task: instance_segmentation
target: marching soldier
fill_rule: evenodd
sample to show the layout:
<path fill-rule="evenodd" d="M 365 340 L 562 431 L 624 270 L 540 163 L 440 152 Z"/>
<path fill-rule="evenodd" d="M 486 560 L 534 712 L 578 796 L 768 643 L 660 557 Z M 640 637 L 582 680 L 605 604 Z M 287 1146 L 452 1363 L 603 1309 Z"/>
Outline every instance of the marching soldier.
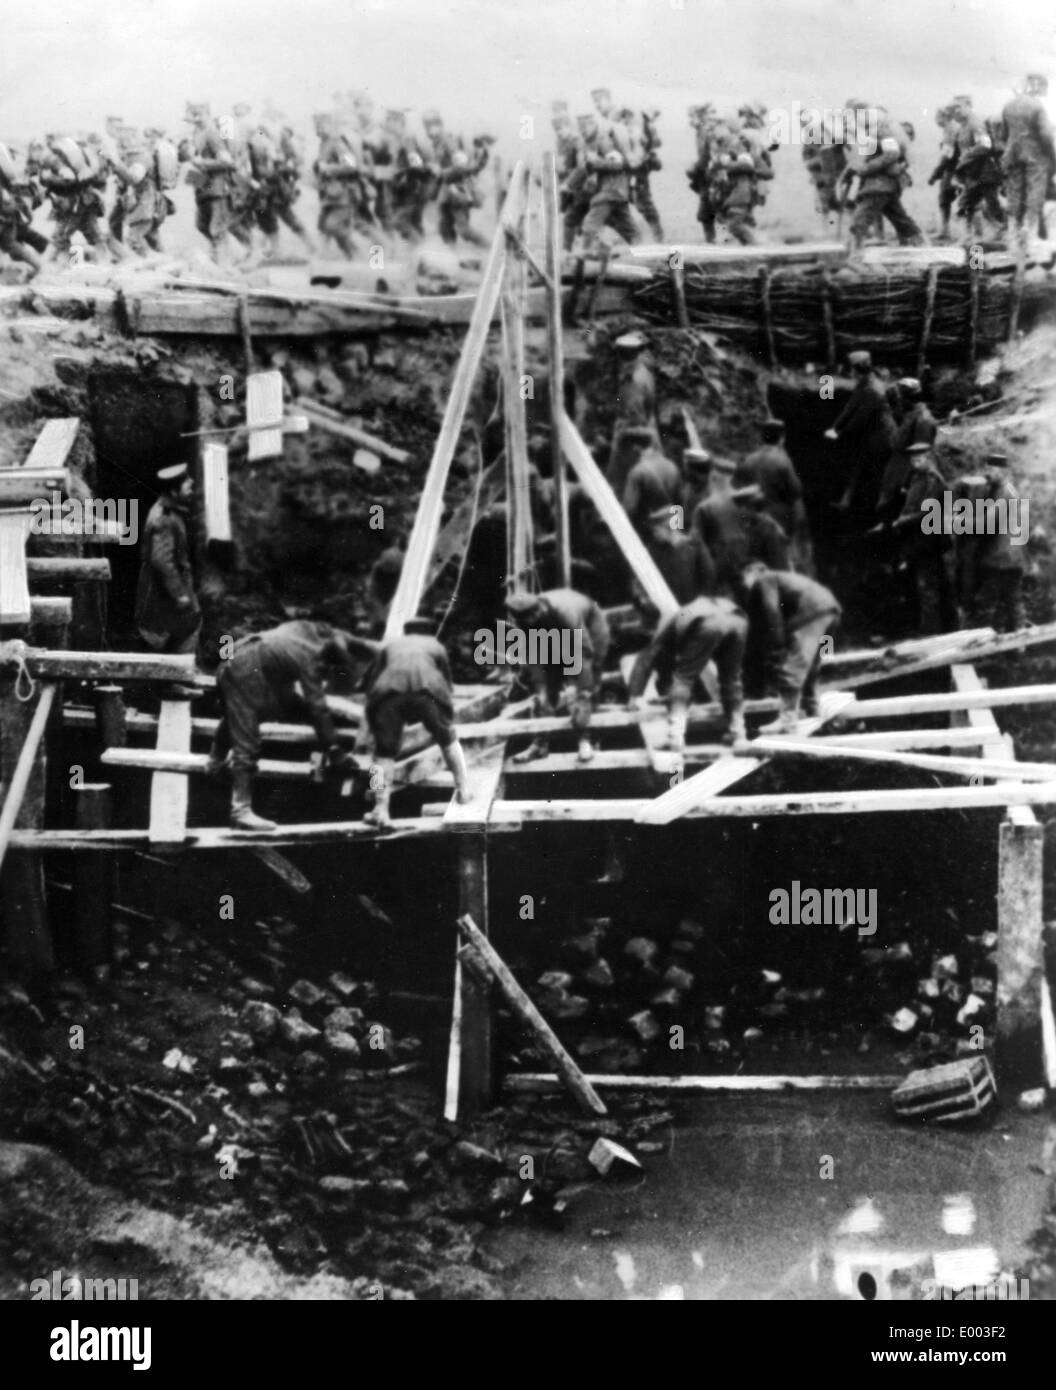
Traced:
<path fill-rule="evenodd" d="M 631 177 L 632 151 L 624 129 L 617 123 L 601 126 L 595 118 L 589 116 L 582 124 L 586 167 L 594 176 L 595 186 L 581 231 L 588 249 L 595 249 L 602 229 L 609 226 L 625 241 L 632 244 L 639 240 L 638 230 L 631 212 Z"/>
<path fill-rule="evenodd" d="M 940 241 L 950 240 L 950 220 L 957 196 L 954 175 L 959 160 L 958 143 L 959 128 L 958 103 L 957 98 L 952 103 L 939 109 L 935 117 L 941 132 L 940 154 L 939 159 L 928 181 L 928 187 L 938 184 L 938 201 L 941 223 Z"/>
<path fill-rule="evenodd" d="M 193 480 L 185 463 L 163 468 L 157 473 L 160 495 L 148 514 L 143 533 L 141 561 L 135 605 L 135 622 L 143 640 L 153 651 L 169 653 L 195 652 L 201 623 L 201 608 L 194 584 L 187 522 L 194 491 Z"/>
<path fill-rule="evenodd" d="M 191 126 L 190 134 L 181 146 L 181 157 L 191 164 L 185 180 L 194 188 L 197 230 L 209 241 L 213 256 L 218 261 L 225 257 L 233 222 L 233 193 L 235 177 L 235 159 L 229 144 L 222 136 L 212 117 L 208 103 L 187 103 L 185 119 Z"/>
<path fill-rule="evenodd" d="M 325 113 L 315 116 L 315 129 L 320 138 L 319 152 L 314 166 L 320 201 L 318 228 L 321 237 L 336 244 L 347 260 L 355 257 L 357 247 L 353 231 L 368 236 L 372 210 L 370 200 L 370 164 L 361 145 L 351 137 L 338 131 L 336 118 Z"/>
<path fill-rule="evenodd" d="M 668 698 L 668 730 L 665 746 L 679 753 L 684 751 L 689 707 L 703 671 L 709 661 L 715 661 L 725 725 L 722 742 L 737 745 L 746 740 L 742 670 L 747 638 L 747 621 L 742 610 L 728 598 L 697 596 L 660 622 L 652 639 L 636 658 L 628 684 L 628 701 L 634 708 L 643 694 L 653 671 L 657 672 L 659 692 Z"/>
<path fill-rule="evenodd" d="M 957 149 L 959 158 L 954 174 L 962 188 L 958 209 L 966 224 L 966 233 L 969 241 L 985 236 L 984 216 L 997 228 L 1004 229 L 1005 215 L 998 196 L 1002 178 L 1001 168 L 991 136 L 984 122 L 972 113 L 970 105 L 957 104 L 956 111 L 958 122 Z"/>
<path fill-rule="evenodd" d="M 104 239 L 99 222 L 105 211 L 102 196 L 106 181 L 105 169 L 89 150 L 70 137 L 55 133 L 47 137 L 48 153 L 44 160 L 40 176 L 41 185 L 50 197 L 55 228 L 52 244 L 58 254 L 71 253 L 73 236 L 80 233 L 89 249 L 89 257 L 103 245 Z"/>
<path fill-rule="evenodd" d="M 1025 247 L 1034 232 L 1044 211 L 1047 188 L 1056 160 L 1052 129 L 1043 100 L 1048 88 L 1047 78 L 1033 73 L 1026 78 L 1024 91 L 1004 106 L 1002 114 L 1004 152 L 1002 162 L 1008 206 L 1007 211 L 1009 228 Z"/>
<path fill-rule="evenodd" d="M 897 123 L 884 111 L 875 118 L 875 136 L 864 149 L 859 149 L 849 161 L 844 181 L 857 177 L 858 188 L 851 232 L 855 245 L 859 248 L 876 228 L 882 233 L 884 217 L 892 224 L 901 245 L 922 245 L 923 237 L 919 228 L 902 204 L 902 191 L 910 182 L 908 160 L 910 138 L 904 126 Z M 847 111 L 856 118 L 859 112 L 868 117 L 872 110 L 866 103 L 852 99 L 847 104 Z"/>

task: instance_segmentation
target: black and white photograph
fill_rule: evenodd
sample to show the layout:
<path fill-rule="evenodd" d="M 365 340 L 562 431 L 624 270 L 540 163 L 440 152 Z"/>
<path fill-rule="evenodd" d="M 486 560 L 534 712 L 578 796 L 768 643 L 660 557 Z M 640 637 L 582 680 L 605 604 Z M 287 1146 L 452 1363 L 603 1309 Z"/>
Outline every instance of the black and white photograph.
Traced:
<path fill-rule="evenodd" d="M 711 1302 L 721 1323 L 735 1305 L 885 1304 L 872 1314 L 825 1313 L 847 1371 L 878 1363 L 1010 1363 L 1056 1280 L 1056 13 L 1034 0 L 108 0 L 6 5 L 0 41 L 0 1329 L 21 1335 L 35 1365 L 171 1371 L 194 1351 L 195 1302 L 276 1305 L 273 1337 L 302 1302 Z"/>

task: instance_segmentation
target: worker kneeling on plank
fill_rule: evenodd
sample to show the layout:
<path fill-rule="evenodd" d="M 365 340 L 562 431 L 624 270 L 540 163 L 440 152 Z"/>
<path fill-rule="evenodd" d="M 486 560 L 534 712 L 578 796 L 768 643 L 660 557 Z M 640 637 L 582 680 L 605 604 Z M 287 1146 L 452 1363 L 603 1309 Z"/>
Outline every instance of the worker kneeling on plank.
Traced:
<path fill-rule="evenodd" d="M 365 818 L 367 822 L 381 827 L 389 824 L 389 807 L 395 763 L 406 723 L 420 722 L 435 739 L 454 778 L 456 799 L 463 805 L 470 800 L 465 756 L 454 729 L 453 686 L 447 653 L 434 634 L 432 622 L 417 617 L 404 623 L 404 635 L 383 643 L 354 639 L 356 647 L 372 652 L 374 659 L 367 673 L 366 716 L 381 784 L 375 788 L 375 807 Z"/>
<path fill-rule="evenodd" d="M 717 667 L 721 701 L 726 724 L 722 742 L 737 745 L 746 740 L 742 670 L 747 641 L 748 623 L 744 612 L 730 598 L 698 596 L 659 622 L 651 642 L 637 655 L 628 684 L 629 703 L 634 707 L 642 696 L 652 672 L 656 671 L 660 693 L 668 695 L 669 727 L 665 746 L 679 752 L 684 750 L 689 708 L 695 688 L 707 663 L 713 659 Z"/>
<path fill-rule="evenodd" d="M 595 754 L 588 732 L 593 699 L 600 682 L 610 644 L 609 627 L 600 607 L 593 599 L 574 589 L 558 588 L 535 594 L 519 591 L 508 596 L 506 608 L 526 634 L 526 666 L 535 702 L 535 713 L 540 716 L 555 713 L 566 679 L 572 683 L 571 723 L 578 736 L 578 759 L 588 763 Z M 549 738 L 541 734 L 513 760 L 525 763 L 548 755 Z"/>
<path fill-rule="evenodd" d="M 361 640 L 326 623 L 296 620 L 239 639 L 216 675 L 224 707 L 210 755 L 209 772 L 216 776 L 229 760 L 232 779 L 231 825 L 241 830 L 274 831 L 276 824 L 255 814 L 252 808 L 252 787 L 261 745 L 261 722 L 268 719 L 309 720 L 325 748 L 327 769 L 335 772 L 352 771 L 357 763 L 338 741 L 335 721 L 326 703 L 324 681 L 331 672 L 352 667 L 352 649 Z"/>
<path fill-rule="evenodd" d="M 768 677 L 776 686 L 780 701 L 779 718 L 759 729 L 760 734 L 793 732 L 800 717 L 801 703 L 804 716 L 813 717 L 819 713 L 816 686 L 825 640 L 837 630 L 843 610 L 830 590 L 804 575 L 788 570 L 772 570 L 757 561 L 746 567 L 742 577 L 752 637 L 763 641 Z"/>

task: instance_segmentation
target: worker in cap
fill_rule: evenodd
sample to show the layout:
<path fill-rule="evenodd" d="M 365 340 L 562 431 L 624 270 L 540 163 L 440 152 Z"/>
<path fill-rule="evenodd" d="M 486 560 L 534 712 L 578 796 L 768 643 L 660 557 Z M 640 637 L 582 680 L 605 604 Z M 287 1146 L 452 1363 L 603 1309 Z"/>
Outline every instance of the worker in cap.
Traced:
<path fill-rule="evenodd" d="M 794 733 L 801 715 L 813 719 L 819 712 L 816 688 L 825 638 L 831 638 L 838 629 L 842 610 L 834 594 L 814 579 L 789 570 L 776 570 L 756 561 L 747 566 L 741 577 L 749 628 L 749 644 L 761 651 L 768 687 L 776 689 L 781 708 L 776 720 L 759 728 L 760 735 Z"/>
<path fill-rule="evenodd" d="M 421 723 L 434 738 L 454 779 L 456 800 L 463 805 L 471 799 L 465 757 L 454 727 L 453 686 L 447 652 L 435 636 L 435 627 L 427 618 L 408 619 L 400 636 L 381 642 L 351 639 L 357 651 L 366 652 L 372 661 L 366 674 L 366 725 L 373 751 L 372 782 L 374 804 L 365 821 L 383 828 L 390 824 L 389 809 L 395 766 L 406 724 Z"/>
<path fill-rule="evenodd" d="M 934 463 L 932 444 L 922 440 L 909 445 L 906 451 L 910 462 L 910 473 L 902 509 L 892 524 L 916 594 L 918 635 L 927 636 L 956 629 L 959 625 L 954 584 L 954 556 L 951 537 L 945 524 L 935 524 L 935 517 L 942 518 L 948 485 Z"/>
<path fill-rule="evenodd" d="M 443 124 L 442 117 L 439 111 L 434 108 L 430 108 L 423 111 L 421 117 L 422 124 L 426 127 L 439 126 Z"/>
<path fill-rule="evenodd" d="M 710 452 L 703 447 L 689 446 L 683 450 L 682 458 L 685 481 L 685 512 L 687 529 L 692 530 L 692 519 L 697 507 L 710 490 L 714 461 Z"/>
<path fill-rule="evenodd" d="M 896 427 L 892 451 L 883 472 L 876 507 L 877 518 L 882 523 L 890 523 L 901 511 L 910 474 L 909 448 L 917 443 L 934 444 L 937 432 L 937 422 L 922 397 L 921 383 L 917 378 L 907 377 L 898 380 L 898 391 L 902 406 L 901 418 Z"/>
<path fill-rule="evenodd" d="M 632 708 L 638 704 L 654 671 L 658 679 L 658 688 L 668 700 L 668 727 L 664 746 L 678 753 L 684 752 L 689 709 L 707 663 L 713 661 L 717 670 L 721 703 L 725 720 L 723 742 L 740 746 L 746 739 L 742 670 L 747 638 L 747 622 L 744 612 L 730 598 L 697 595 L 660 621 L 649 643 L 636 657 L 628 683 L 628 699 Z"/>
<path fill-rule="evenodd" d="M 774 568 L 789 569 L 789 539 L 785 531 L 764 509 L 762 489 L 755 484 L 734 488 L 733 481 L 738 465 L 731 459 L 716 455 L 712 465 L 711 488 L 697 505 L 691 517 L 691 529 L 703 546 L 715 576 L 715 591 L 739 601 L 741 572 L 751 560 L 762 560 Z"/>
<path fill-rule="evenodd" d="M 616 413 L 606 474 L 610 485 L 617 496 L 622 496 L 628 474 L 639 453 L 634 432 L 644 427 L 651 431 L 655 440 L 659 439 L 656 379 L 650 356 L 643 351 L 648 344 L 644 335 L 635 331 L 620 335 L 613 344 L 617 362 L 617 375 L 614 390 Z"/>
<path fill-rule="evenodd" d="M 524 654 L 528 680 L 533 691 L 535 715 L 544 716 L 556 713 L 565 682 L 570 684 L 571 725 L 578 738 L 578 761 L 589 762 L 594 756 L 588 729 L 594 696 L 600 685 L 611 637 L 605 615 L 595 601 L 579 591 L 567 588 L 554 588 L 535 595 L 521 590 L 510 594 L 505 605 L 524 637 Z M 537 737 L 514 761 L 527 762 L 547 755 L 550 741 L 545 735 Z M 515 636 L 513 650 L 518 649 Z M 510 650 L 508 636 L 507 661 Z"/>
<path fill-rule="evenodd" d="M 616 338 L 613 347 L 622 352 L 637 352 L 648 346 L 648 339 L 640 331 L 629 331 Z"/>
<path fill-rule="evenodd" d="M 135 623 L 145 644 L 157 653 L 190 653 L 196 650 L 201 621 L 201 607 L 195 589 L 187 521 L 194 496 L 193 480 L 186 462 L 161 468 L 156 476 L 160 495 L 149 511 L 143 531 L 135 608 Z"/>
<path fill-rule="evenodd" d="M 606 121 L 613 119 L 615 115 L 613 98 L 610 90 L 606 87 L 599 87 L 592 90 L 591 97 L 599 116 Z"/>
<path fill-rule="evenodd" d="M 895 442 L 896 427 L 887 393 L 873 371 L 871 355 L 867 350 L 859 349 L 850 353 L 848 359 L 854 381 L 853 390 L 832 426 L 825 433 L 825 439 L 839 444 L 846 463 L 845 481 L 837 509 L 859 521 L 872 520 L 882 479 Z"/>
<path fill-rule="evenodd" d="M 764 509 L 781 528 L 789 539 L 791 564 L 798 572 L 813 574 L 813 550 L 801 482 L 790 457 L 783 445 L 784 423 L 777 418 L 768 418 L 761 423 L 762 445 L 748 454 L 737 466 L 733 478 L 735 488 L 755 484 L 762 493 Z"/>
<path fill-rule="evenodd" d="M 632 455 L 637 453 L 627 474 L 621 499 L 625 510 L 636 530 L 643 534 L 647 531 L 650 512 L 661 506 L 676 508 L 681 516 L 685 505 L 685 486 L 682 472 L 674 462 L 659 450 L 654 432 L 648 427 L 638 426 L 624 433 Z"/>
<path fill-rule="evenodd" d="M 999 632 L 1013 632 L 1029 626 L 1023 592 L 1023 583 L 1028 564 L 1025 546 L 1030 528 L 1030 500 L 1021 497 L 1009 476 L 1009 456 L 997 450 L 985 456 L 980 484 L 971 490 L 970 525 L 956 535 L 957 568 L 962 585 L 959 595 L 970 614 L 971 625 L 995 627 Z M 953 510 L 956 518 L 960 487 L 955 483 Z"/>
<path fill-rule="evenodd" d="M 697 535 L 688 529 L 688 512 L 681 503 L 659 505 L 649 513 L 643 532 L 646 548 L 675 599 L 680 603 L 687 603 L 699 595 L 713 592 L 715 585 L 714 565 Z"/>
<path fill-rule="evenodd" d="M 326 751 L 325 769 L 348 774 L 356 769 L 355 760 L 339 740 L 334 718 L 327 704 L 325 690 L 327 678 L 336 671 L 349 672 L 362 640 L 325 622 L 295 620 L 239 639 L 217 671 L 217 685 L 224 709 L 214 737 L 207 772 L 213 777 L 230 770 L 232 784 L 230 822 L 234 828 L 250 831 L 274 831 L 275 823 L 256 814 L 252 805 L 253 782 L 261 747 L 261 723 L 270 720 L 310 723 Z"/>

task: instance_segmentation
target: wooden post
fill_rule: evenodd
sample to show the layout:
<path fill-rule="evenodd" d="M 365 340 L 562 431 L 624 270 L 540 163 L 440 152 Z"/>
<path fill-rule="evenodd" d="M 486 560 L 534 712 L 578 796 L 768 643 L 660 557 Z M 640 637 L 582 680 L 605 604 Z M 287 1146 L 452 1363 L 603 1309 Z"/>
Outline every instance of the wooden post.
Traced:
<path fill-rule="evenodd" d="M 488 986 L 470 970 L 464 968 L 461 972 L 461 1014 L 460 1047 L 461 1066 L 458 1101 L 460 1118 L 472 1116 L 491 1103 L 494 1090 L 492 1046 L 492 1017 Z M 485 833 L 472 833 L 460 837 L 459 858 L 459 916 L 471 916 L 484 936 L 489 936 L 488 869 L 487 839 Z"/>
<path fill-rule="evenodd" d="M 115 862 L 113 856 L 102 854 L 80 854 L 74 857 L 74 924 L 77 956 L 80 964 L 89 971 L 110 962 L 110 913 L 114 892 Z M 76 827 L 83 830 L 108 829 L 112 820 L 112 796 L 110 783 L 86 783 L 74 788 Z"/>
<path fill-rule="evenodd" d="M 687 329 L 691 327 L 685 292 L 685 272 L 678 253 L 676 253 L 676 261 L 671 265 L 672 287 L 672 294 L 675 310 L 676 320 L 680 329 Z"/>
<path fill-rule="evenodd" d="M 127 712 L 123 697 L 123 688 L 118 685 L 96 685 L 94 689 L 96 726 L 101 746 L 105 750 L 111 748 L 123 748 L 127 746 Z"/>
<path fill-rule="evenodd" d="M 549 364 L 549 403 L 551 454 L 555 494 L 555 533 L 559 586 L 568 587 L 571 582 L 571 566 L 568 509 L 568 482 L 560 426 L 564 405 L 564 379 L 561 286 L 561 227 L 558 199 L 556 164 L 553 152 L 546 151 L 543 158 L 543 197 L 545 237 L 545 266 L 549 280 L 547 296 L 547 333 Z"/>
<path fill-rule="evenodd" d="M 1025 280 L 1026 262 L 1026 254 L 1025 249 L 1021 243 L 1017 245 L 1016 260 L 1016 265 L 1011 295 L 1007 343 L 1014 343 L 1017 332 Z"/>
<path fill-rule="evenodd" d="M 45 778 L 43 737 L 56 692 L 55 684 L 43 684 L 31 718 L 27 715 L 30 705 L 17 699 L 13 682 L 5 681 L 0 699 L 0 741 L 6 793 L 0 819 L 0 863 L 4 858 L 14 827 L 39 828 L 43 825 Z M 8 950 L 13 960 L 39 970 L 54 969 L 54 950 L 47 917 L 42 859 L 34 852 L 17 852 L 6 863 L 3 876 L 3 913 Z"/>
<path fill-rule="evenodd" d="M 152 779 L 150 815 L 150 839 L 152 843 L 182 844 L 186 836 L 186 822 L 189 794 L 188 777 L 183 773 L 155 772 Z M 176 699 L 163 699 L 159 713 L 157 747 L 159 751 L 187 752 L 190 747 L 192 728 L 191 706 L 188 698 Z"/>
<path fill-rule="evenodd" d="M 511 578 L 515 586 L 523 586 L 529 578 L 529 544 L 532 527 L 528 463 L 526 410 L 521 388 L 525 370 L 523 298 L 526 283 L 525 262 L 516 252 L 506 258 L 505 280 L 502 298 L 503 352 L 502 368 L 508 483 L 508 524 L 512 555 Z M 517 232 L 524 226 L 523 209 L 514 227 Z"/>
<path fill-rule="evenodd" d="M 916 376 L 922 380 L 926 369 L 928 348 L 932 329 L 936 300 L 939 265 L 932 265 L 927 272 L 921 334 L 919 342 Z"/>
<path fill-rule="evenodd" d="M 446 407 L 440 431 L 423 486 L 400 577 L 390 608 L 385 631 L 386 641 L 401 635 L 405 621 L 416 613 L 424 590 L 425 578 L 439 529 L 446 483 L 475 378 L 500 292 L 506 253 L 506 220 L 515 221 L 525 197 L 526 166 L 519 163 L 515 168 L 502 220 L 496 230 Z"/>
<path fill-rule="evenodd" d="M 822 275 L 822 310 L 825 335 L 826 365 L 834 369 L 837 364 L 837 349 L 835 332 L 833 302 L 833 287 L 828 272 L 824 271 Z"/>
<path fill-rule="evenodd" d="M 764 265 L 759 268 L 758 275 L 760 287 L 760 299 L 767 352 L 768 362 L 771 371 L 777 367 L 777 358 L 771 308 L 771 274 L 768 266 Z"/>
<path fill-rule="evenodd" d="M 1043 830 L 1028 807 L 1012 807 L 1000 828 L 998 875 L 997 1066 L 1000 1083 L 1022 1090 L 1045 1085 L 1042 1030 L 1043 934 Z"/>
<path fill-rule="evenodd" d="M 977 359 L 978 346 L 977 342 L 980 295 L 980 270 L 969 262 L 969 328 L 967 344 L 967 364 L 973 367 Z"/>

